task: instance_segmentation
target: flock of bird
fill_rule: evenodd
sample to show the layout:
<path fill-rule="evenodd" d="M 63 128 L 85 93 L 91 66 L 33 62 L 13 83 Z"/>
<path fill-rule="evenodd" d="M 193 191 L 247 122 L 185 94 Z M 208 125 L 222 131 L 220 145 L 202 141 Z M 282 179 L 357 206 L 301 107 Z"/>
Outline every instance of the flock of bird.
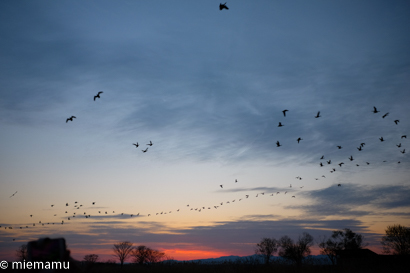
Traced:
<path fill-rule="evenodd" d="M 290 184 L 286 190 L 271 192 L 267 192 L 249 193 L 233 200 L 221 201 L 216 204 L 209 205 L 195 206 L 188 204 L 183 206 L 183 209 L 179 208 L 175 210 L 164 210 L 156 212 L 152 212 L 143 214 L 139 212 L 129 213 L 115 213 L 115 211 L 105 211 L 97 210 L 94 206 L 97 202 L 89 202 L 90 207 L 86 207 L 76 201 L 72 205 L 68 202 L 59 205 L 51 204 L 52 213 L 53 217 L 60 217 L 61 222 L 57 221 L 45 221 L 42 219 L 36 219 L 34 222 L 30 221 L 30 224 L 12 225 L 2 226 L 6 229 L 16 229 L 31 228 L 41 226 L 60 224 L 62 225 L 79 218 L 92 218 L 102 215 L 102 217 L 112 217 L 129 218 L 143 216 L 147 217 L 164 215 L 185 210 L 188 211 L 199 212 L 213 209 L 217 209 L 224 205 L 230 204 L 251 198 L 249 197 L 257 198 L 261 196 L 275 196 L 282 193 L 285 195 L 298 189 L 303 189 L 306 185 L 299 185 L 295 187 Z M 331 159 L 322 155 L 319 159 L 318 167 L 322 168 L 333 164 Z M 358 144 L 357 150 L 360 152 L 363 151 L 366 144 L 364 141 Z M 396 145 L 401 153 L 405 155 L 405 151 L 401 142 Z M 104 92 L 100 91 L 93 97 L 94 101 L 101 99 L 100 95 Z M 219 10 L 229 10 L 225 3 L 219 5 Z M 72 121 L 77 117 L 73 115 L 66 119 L 66 123 Z M 323 173 L 317 177 L 313 177 L 315 181 L 326 177 Z M 351 162 L 357 160 L 352 155 L 345 158 Z M 332 166 L 329 170 L 330 174 L 337 171 L 337 167 Z M 304 140 L 300 136 L 295 139 L 298 145 Z M 284 119 L 285 118 L 290 110 L 286 109 L 282 111 Z M 317 119 L 322 117 L 320 110 L 313 117 Z M 277 139 L 276 144 L 277 148 L 285 146 Z M 372 113 L 377 114 L 381 112 L 374 106 Z M 229 187 L 238 183 L 238 179 L 234 179 L 236 180 L 230 184 L 225 185 Z M 32 220 L 37 217 L 34 213 L 27 216 Z M 336 164 L 341 168 L 346 164 L 342 161 Z M 278 124 L 279 128 L 286 126 L 281 120 Z M 388 141 L 382 136 L 378 139 L 382 142 Z M 384 119 L 389 116 L 389 111 L 381 117 Z M 224 188 L 224 184 L 219 184 L 220 190 L 226 189 L 227 187 Z M 132 144 L 137 148 L 141 145 L 137 142 Z M 337 145 L 334 148 L 340 150 L 344 147 Z M 400 121 L 396 118 L 393 122 L 398 125 Z M 401 139 L 406 139 L 408 135 L 401 135 Z M 296 180 L 301 181 L 302 177 L 297 175 Z M 143 154 L 148 151 L 148 147 L 142 150 Z M 370 165 L 370 162 L 365 160 L 364 165 Z M 152 140 L 146 146 L 153 146 Z M 287 195 L 291 198 L 296 198 L 296 195 Z M 336 187 L 341 187 L 342 183 L 338 183 Z M 17 193 L 17 191 L 9 197 L 14 197 Z M 361 165 L 357 163 L 356 166 L 358 167 Z"/>
<path fill-rule="evenodd" d="M 73 206 L 70 206 L 69 202 L 67 202 L 58 206 L 51 204 L 51 208 L 55 211 L 51 214 L 55 217 L 59 216 L 62 222 L 50 221 L 45 221 L 38 219 L 30 224 L 18 225 L 8 225 L 3 228 L 10 229 L 16 228 L 21 229 L 26 228 L 58 224 L 64 224 L 72 221 L 78 218 L 93 218 L 97 216 L 128 218 L 143 216 L 149 217 L 170 214 L 174 211 L 177 213 L 184 210 L 199 212 L 206 210 L 217 209 L 224 205 L 232 204 L 252 197 L 257 198 L 263 196 L 275 196 L 282 193 L 285 195 L 292 191 L 294 192 L 296 188 L 300 190 L 305 187 L 304 185 L 294 186 L 290 184 L 288 189 L 284 189 L 281 191 L 269 192 L 249 193 L 233 200 L 221 201 L 216 204 L 197 206 L 193 206 L 189 204 L 183 207 L 184 209 L 179 208 L 175 210 L 164 210 L 156 212 L 152 212 L 143 214 L 139 212 L 129 213 L 120 212 L 116 214 L 115 211 L 103 211 L 99 210 L 97 214 L 97 209 L 92 207 L 84 208 L 83 205 L 75 201 Z M 333 164 L 332 159 L 326 157 L 323 154 L 319 159 L 319 163 L 318 164 L 320 168 Z M 358 144 L 357 150 L 362 151 L 367 143 L 362 142 Z M 401 153 L 404 154 L 405 150 L 400 142 L 396 145 Z M 345 158 L 352 162 L 357 159 L 351 155 Z M 329 170 L 330 174 L 337 171 L 337 167 L 333 166 Z M 227 184 L 229 189 L 231 185 L 235 185 L 238 183 L 238 179 L 237 179 L 231 184 Z M 380 112 L 375 106 L 372 112 L 376 114 Z M 343 147 L 336 144 L 335 149 L 340 151 Z M 345 164 L 343 161 L 336 164 L 341 168 Z M 287 113 L 290 111 L 286 109 L 282 111 L 285 118 Z M 400 135 L 401 140 L 407 139 L 407 135 Z M 295 140 L 299 144 L 303 139 L 299 137 Z M 282 147 L 283 145 L 278 141 L 276 141 L 277 147 Z M 297 175 L 294 179 L 301 181 L 302 177 Z M 101 90 L 93 99 L 100 98 Z M 132 144 L 137 148 L 141 145 L 137 142 Z M 219 184 L 220 190 L 224 190 L 224 184 Z M 383 137 L 379 137 L 380 142 L 387 141 Z M 314 118 L 321 117 L 319 110 Z M 284 127 L 285 125 L 280 121 L 278 127 Z M 146 145 L 151 147 L 153 144 L 151 140 Z M 382 116 L 383 119 L 387 117 L 390 113 L 387 113 Z M 365 160 L 364 165 L 370 165 L 371 163 Z M 397 126 L 399 122 L 397 119 L 393 121 Z M 30 219 L 33 219 L 34 214 L 29 214 Z M 17 191 L 9 197 L 15 197 Z M 296 195 L 288 195 L 292 198 L 296 198 Z M 91 206 L 95 206 L 95 202 L 90 202 Z M 327 178 L 323 173 L 320 178 Z M 335 186 L 340 187 L 343 185 L 339 183 Z M 91 211 L 92 209 L 93 213 L 86 212 L 85 210 Z M 315 177 L 314 180 L 319 180 L 319 177 Z M 144 152 L 148 151 L 148 147 L 143 151 Z M 72 116 L 68 121 L 76 117 Z M 82 209 L 83 211 L 75 213 Z M 361 165 L 356 164 L 357 167 Z"/>

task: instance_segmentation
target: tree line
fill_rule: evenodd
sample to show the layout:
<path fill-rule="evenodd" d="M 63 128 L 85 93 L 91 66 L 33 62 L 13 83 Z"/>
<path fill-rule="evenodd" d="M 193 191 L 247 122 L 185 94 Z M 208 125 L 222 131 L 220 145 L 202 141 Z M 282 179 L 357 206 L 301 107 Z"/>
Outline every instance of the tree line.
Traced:
<path fill-rule="evenodd" d="M 272 256 L 277 252 L 279 256 L 288 260 L 300 266 L 303 259 L 311 253 L 310 249 L 314 244 L 314 238 L 309 233 L 305 232 L 300 235 L 296 241 L 293 240 L 287 236 L 284 236 L 279 239 L 271 238 L 263 238 L 256 246 L 255 253 L 260 255 L 264 258 L 265 264 L 269 264 Z M 338 251 L 347 250 L 354 250 L 361 249 L 366 246 L 363 235 L 358 234 L 347 228 L 333 231 L 329 238 L 323 237 L 318 244 L 321 254 L 327 256 L 334 266 L 336 263 L 336 256 Z M 410 228 L 400 225 L 395 225 L 386 227 L 385 234 L 381 239 L 381 243 L 383 247 L 383 253 L 397 255 L 410 255 Z"/>

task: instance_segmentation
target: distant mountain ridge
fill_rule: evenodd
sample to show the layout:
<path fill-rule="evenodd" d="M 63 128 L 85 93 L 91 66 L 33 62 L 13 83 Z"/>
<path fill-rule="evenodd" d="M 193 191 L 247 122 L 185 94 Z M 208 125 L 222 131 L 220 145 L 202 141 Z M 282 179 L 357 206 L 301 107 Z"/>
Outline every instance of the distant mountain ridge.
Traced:
<path fill-rule="evenodd" d="M 233 255 L 227 256 L 223 256 L 216 258 L 199 259 L 179 261 L 180 262 L 190 262 L 213 263 L 236 262 L 251 262 L 251 261 L 259 263 L 264 263 L 264 259 L 261 255 L 253 254 L 255 255 L 245 256 L 237 256 Z M 325 255 L 310 255 L 305 258 L 305 261 L 309 261 L 310 263 L 319 264 L 331 264 L 331 262 L 329 258 Z M 272 262 L 287 262 L 287 260 L 281 257 L 277 256 L 272 256 L 271 261 Z"/>

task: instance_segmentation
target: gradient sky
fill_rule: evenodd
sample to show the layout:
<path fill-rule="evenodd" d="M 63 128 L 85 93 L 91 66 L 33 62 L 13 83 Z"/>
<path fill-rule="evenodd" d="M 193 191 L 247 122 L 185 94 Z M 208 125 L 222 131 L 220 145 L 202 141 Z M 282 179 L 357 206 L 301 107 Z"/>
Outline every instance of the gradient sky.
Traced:
<path fill-rule="evenodd" d="M 380 238 L 389 224 L 410 225 L 410 49 L 410 3 L 406 1 L 232 1 L 227 3 L 229 10 L 219 11 L 219 1 L 22 1 L 0 0 L 0 259 L 14 259 L 14 250 L 22 244 L 40 237 L 65 237 L 74 257 L 81 260 L 85 254 L 99 254 L 102 260 L 112 258 L 112 244 L 125 240 L 155 248 L 178 260 L 217 257 L 227 255 L 251 256 L 261 237 L 297 236 L 307 230 L 317 241 L 337 229 L 349 228 L 365 237 L 368 247 L 381 254 Z M 100 99 L 92 100 L 98 91 L 103 91 Z M 146 153 L 142 152 L 150 141 L 154 142 Z M 372 114 L 374 105 L 381 112 Z M 77 118 L 65 123 L 72 114 Z M 356 149 L 364 142 L 363 151 Z M 289 109 L 285 118 L 281 112 Z M 319 110 L 322 117 L 314 118 Z"/>

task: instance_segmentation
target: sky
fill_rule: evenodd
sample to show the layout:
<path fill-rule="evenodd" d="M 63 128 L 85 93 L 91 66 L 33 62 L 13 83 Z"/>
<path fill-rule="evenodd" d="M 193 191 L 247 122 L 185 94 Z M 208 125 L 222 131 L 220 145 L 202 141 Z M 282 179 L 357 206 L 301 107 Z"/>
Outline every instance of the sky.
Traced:
<path fill-rule="evenodd" d="M 406 1 L 302 1 L 228 1 L 228 10 L 220 10 L 218 1 L 50 1 L 0 1 L 0 188 L 0 258 L 13 260 L 20 245 L 42 237 L 64 237 L 73 257 L 80 260 L 87 254 L 98 254 L 101 260 L 114 259 L 112 248 L 114 243 L 126 241 L 156 249 L 177 260 L 185 260 L 233 255 L 245 256 L 254 254 L 256 244 L 264 237 L 279 238 L 285 235 L 295 239 L 304 232 L 310 233 L 317 243 L 335 230 L 348 228 L 364 236 L 368 248 L 381 253 L 380 239 L 387 226 L 395 224 L 410 226 L 410 106 L 410 3 Z M 319 249 L 314 245 L 312 254 L 319 254 Z M 93 99 L 101 91 L 100 98 Z"/>

